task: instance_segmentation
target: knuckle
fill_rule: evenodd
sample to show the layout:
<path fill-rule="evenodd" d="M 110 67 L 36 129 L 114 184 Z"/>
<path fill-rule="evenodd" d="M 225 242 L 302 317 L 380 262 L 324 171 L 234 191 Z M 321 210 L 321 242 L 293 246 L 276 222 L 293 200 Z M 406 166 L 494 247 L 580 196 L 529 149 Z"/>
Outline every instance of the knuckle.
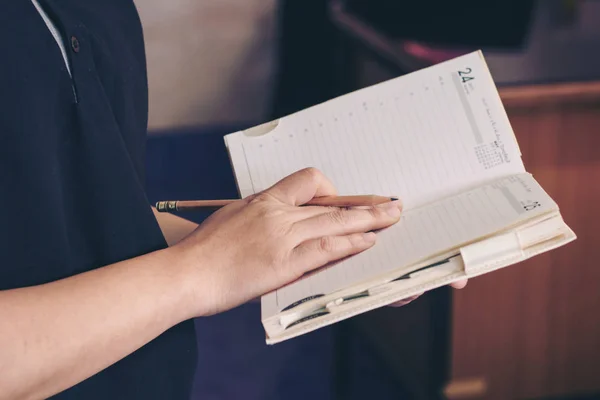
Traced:
<path fill-rule="evenodd" d="M 291 228 L 292 222 L 288 216 L 285 209 L 271 200 L 268 194 L 260 195 L 251 200 L 249 206 L 253 208 L 250 217 L 260 223 L 267 234 L 276 234 L 278 237 L 287 234 Z"/>
<path fill-rule="evenodd" d="M 252 196 L 248 200 L 248 204 L 262 204 L 271 200 L 273 200 L 272 199 L 271 195 L 267 192 L 262 192 Z"/>
<path fill-rule="evenodd" d="M 288 274 L 285 267 L 285 262 L 277 255 L 272 255 L 267 258 L 266 264 L 270 272 L 273 276 L 277 276 L 279 278 L 284 277 Z"/>
<path fill-rule="evenodd" d="M 358 234 L 354 234 L 347 236 L 347 239 L 351 248 L 353 249 L 360 248 L 364 242 L 362 238 L 362 235 Z"/>
<path fill-rule="evenodd" d="M 290 218 L 288 220 L 285 232 L 287 233 L 285 237 L 286 243 L 289 243 L 295 247 L 302 243 L 305 240 L 304 237 L 307 231 L 306 226 L 302 222 L 304 221 L 299 221 Z"/>
<path fill-rule="evenodd" d="M 383 218 L 385 218 L 385 212 L 379 208 L 377 207 L 371 207 L 368 211 L 369 215 L 372 219 L 379 220 Z"/>
<path fill-rule="evenodd" d="M 322 252 L 326 253 L 330 253 L 334 251 L 335 249 L 335 239 L 331 237 L 326 236 L 320 238 L 318 244 L 318 249 Z"/>
<path fill-rule="evenodd" d="M 270 255 L 270 263 L 276 271 L 277 270 L 283 270 L 286 264 L 286 258 L 282 253 L 278 252 Z"/>
<path fill-rule="evenodd" d="M 250 195 L 245 198 L 244 199 L 245 203 L 247 204 L 251 204 L 256 198 L 256 197 L 260 195 L 260 193 L 255 193 Z"/>
<path fill-rule="evenodd" d="M 282 240 L 290 235 L 293 230 L 293 224 L 288 221 L 282 210 L 265 209 L 260 212 L 258 216 L 262 221 L 265 233 L 274 239 L 278 240 Z"/>
<path fill-rule="evenodd" d="M 303 170 L 303 173 L 310 177 L 314 179 L 318 179 L 318 178 L 322 177 L 322 172 L 318 169 L 314 167 L 308 167 Z"/>
<path fill-rule="evenodd" d="M 323 179 L 324 176 L 322 172 L 316 168 L 312 167 L 308 167 L 300 171 L 301 176 L 311 182 L 315 183 L 315 184 L 319 182 Z"/>
<path fill-rule="evenodd" d="M 326 214 L 332 223 L 338 225 L 345 225 L 347 224 L 351 221 L 351 217 L 348 211 L 340 210 L 336 210 L 336 211 Z"/>
<path fill-rule="evenodd" d="M 262 214 L 267 214 L 271 212 L 275 208 L 274 197 L 266 192 L 264 192 L 257 195 L 248 202 L 248 205 L 251 206 L 257 210 Z"/>

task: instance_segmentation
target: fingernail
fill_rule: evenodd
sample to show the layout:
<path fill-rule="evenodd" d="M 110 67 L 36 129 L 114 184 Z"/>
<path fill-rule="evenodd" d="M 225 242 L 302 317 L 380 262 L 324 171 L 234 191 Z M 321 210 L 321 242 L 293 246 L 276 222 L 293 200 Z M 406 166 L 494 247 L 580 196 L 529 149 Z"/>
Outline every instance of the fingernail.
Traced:
<path fill-rule="evenodd" d="M 364 234 L 363 237 L 366 242 L 371 243 L 375 242 L 377 236 L 375 233 L 371 232 L 368 232 Z"/>
<path fill-rule="evenodd" d="M 397 202 L 389 202 L 391 203 L 386 203 L 380 206 L 382 208 L 392 217 L 396 218 L 400 216 L 401 215 L 400 204 Z"/>

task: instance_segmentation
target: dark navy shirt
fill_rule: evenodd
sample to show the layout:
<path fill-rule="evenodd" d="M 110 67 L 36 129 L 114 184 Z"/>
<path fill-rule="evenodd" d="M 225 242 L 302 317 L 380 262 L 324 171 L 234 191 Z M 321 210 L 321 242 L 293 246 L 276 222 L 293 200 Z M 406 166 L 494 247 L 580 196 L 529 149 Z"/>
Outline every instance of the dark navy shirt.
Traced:
<path fill-rule="evenodd" d="M 30 0 L 3 0 L 0 6 L 0 157 L 0 290 L 43 284 L 166 247 L 166 242 L 154 217 L 144 189 L 144 162 L 148 107 L 147 77 L 142 28 L 132 0 L 38 0 L 60 33 L 65 44 L 71 75 L 52 33 Z M 192 320 L 171 329 L 130 356 L 56 397 L 60 399 L 189 399 L 196 362 L 195 334 Z"/>

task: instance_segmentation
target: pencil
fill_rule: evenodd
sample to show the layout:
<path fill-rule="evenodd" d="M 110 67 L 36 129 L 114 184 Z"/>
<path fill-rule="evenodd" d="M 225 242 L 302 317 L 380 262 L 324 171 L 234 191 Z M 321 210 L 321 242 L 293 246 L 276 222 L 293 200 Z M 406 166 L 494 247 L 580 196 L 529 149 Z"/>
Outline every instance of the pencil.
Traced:
<path fill-rule="evenodd" d="M 313 206 L 348 207 L 372 206 L 398 200 L 397 198 L 391 197 L 372 195 L 358 195 L 356 196 L 327 196 L 314 198 L 304 205 Z M 160 201 L 156 203 L 156 209 L 160 212 L 188 211 L 220 208 L 241 200 L 226 199 L 224 200 L 188 200 Z"/>

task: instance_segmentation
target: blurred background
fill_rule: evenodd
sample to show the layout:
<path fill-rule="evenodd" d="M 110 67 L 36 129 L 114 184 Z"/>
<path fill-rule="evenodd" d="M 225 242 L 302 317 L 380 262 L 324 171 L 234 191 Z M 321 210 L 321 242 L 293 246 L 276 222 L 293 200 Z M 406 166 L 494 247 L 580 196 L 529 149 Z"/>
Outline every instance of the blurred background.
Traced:
<path fill-rule="evenodd" d="M 379 0 L 136 0 L 146 35 L 150 93 L 148 160 L 148 191 L 151 202 L 171 198 L 226 198 L 238 196 L 223 142 L 223 135 L 280 117 L 337 96 L 481 48 L 500 91 L 528 168 L 559 203 L 565 219 L 580 237 L 575 243 L 508 269 L 472 280 L 465 290 L 438 289 L 403 308 L 377 310 L 276 346 L 266 346 L 260 319 L 260 305 L 256 302 L 208 319 L 198 320 L 199 361 L 194 399 L 483 399 L 600 399 L 600 232 L 600 152 L 600 2 L 568 0 L 514 0 L 470 2 Z M 194 214 L 193 219 L 200 223 L 206 215 Z"/>

